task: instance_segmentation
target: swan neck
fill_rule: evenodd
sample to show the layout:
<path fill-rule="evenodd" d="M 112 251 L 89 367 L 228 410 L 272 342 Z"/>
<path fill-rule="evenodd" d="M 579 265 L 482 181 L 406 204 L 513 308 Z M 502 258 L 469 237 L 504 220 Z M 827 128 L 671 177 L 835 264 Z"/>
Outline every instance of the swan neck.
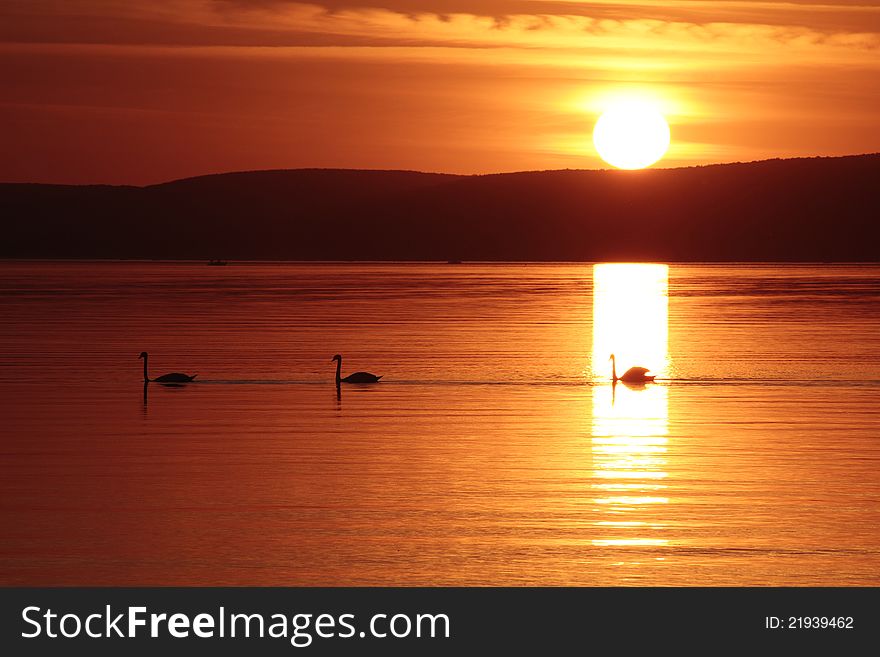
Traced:
<path fill-rule="evenodd" d="M 341 379 L 341 358 L 337 360 L 336 375 L 336 380 L 337 384 L 340 383 Z"/>
<path fill-rule="evenodd" d="M 612 377 L 613 381 L 617 381 L 618 379 L 616 372 L 616 360 L 613 355 L 611 359 L 612 361 Z"/>
<path fill-rule="evenodd" d="M 145 383 L 149 382 L 148 375 L 148 366 L 147 362 L 148 360 L 148 356 L 144 356 L 143 359 L 143 369 L 144 381 Z"/>

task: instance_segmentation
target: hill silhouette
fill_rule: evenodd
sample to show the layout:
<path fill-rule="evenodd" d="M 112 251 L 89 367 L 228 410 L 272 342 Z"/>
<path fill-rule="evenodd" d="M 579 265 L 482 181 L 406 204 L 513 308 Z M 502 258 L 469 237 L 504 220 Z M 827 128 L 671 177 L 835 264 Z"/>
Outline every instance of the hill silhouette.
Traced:
<path fill-rule="evenodd" d="M 467 176 L 397 171 L 311 169 L 246 172 L 204 176 L 144 187 L 0 184 L 0 212 L 5 218 L 0 258 L 290 259 L 295 260 L 492 260 L 827 261 L 877 261 L 873 224 L 880 213 L 880 154 L 844 157 L 791 159 L 643 171 L 567 170 Z"/>

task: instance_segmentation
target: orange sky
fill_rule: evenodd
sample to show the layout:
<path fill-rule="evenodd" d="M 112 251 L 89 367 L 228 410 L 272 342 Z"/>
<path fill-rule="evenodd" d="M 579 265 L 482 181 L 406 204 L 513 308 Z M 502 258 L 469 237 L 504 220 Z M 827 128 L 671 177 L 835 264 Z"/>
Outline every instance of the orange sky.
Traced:
<path fill-rule="evenodd" d="M 335 0 L 306 3 L 276 0 L 0 0 L 0 120 L 2 124 L 1 181 L 147 183 L 217 171 L 307 167 L 399 168 L 468 173 L 557 168 L 604 168 L 591 146 L 591 132 L 601 98 L 624 89 L 654 96 L 663 104 L 672 127 L 673 147 L 658 167 L 808 155 L 837 155 L 880 151 L 880 6 L 867 0 L 724 1 L 602 0 Z"/>

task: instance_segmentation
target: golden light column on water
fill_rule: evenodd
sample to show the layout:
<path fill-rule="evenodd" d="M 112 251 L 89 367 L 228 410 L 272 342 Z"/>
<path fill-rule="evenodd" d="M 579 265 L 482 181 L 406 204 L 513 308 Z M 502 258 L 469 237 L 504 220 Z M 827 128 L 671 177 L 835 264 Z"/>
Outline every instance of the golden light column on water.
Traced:
<path fill-rule="evenodd" d="M 594 264 L 593 271 L 593 333 L 592 378 L 597 381 L 610 379 L 611 371 L 610 355 L 615 353 L 619 375 L 633 365 L 647 367 L 661 379 L 667 374 L 668 360 L 668 264 L 618 264 Z"/>
<path fill-rule="evenodd" d="M 658 535 L 663 528 L 662 506 L 669 502 L 665 494 L 667 471 L 668 398 L 666 386 L 660 383 L 633 387 L 620 383 L 612 386 L 610 353 L 617 355 L 618 376 L 633 365 L 647 367 L 661 379 L 668 369 L 668 266 L 655 264 L 596 264 L 593 271 L 593 342 L 592 375 L 597 385 L 593 387 L 592 451 L 594 500 L 602 518 L 594 523 L 607 533 L 591 542 L 597 546 L 663 546 L 669 541 Z"/>

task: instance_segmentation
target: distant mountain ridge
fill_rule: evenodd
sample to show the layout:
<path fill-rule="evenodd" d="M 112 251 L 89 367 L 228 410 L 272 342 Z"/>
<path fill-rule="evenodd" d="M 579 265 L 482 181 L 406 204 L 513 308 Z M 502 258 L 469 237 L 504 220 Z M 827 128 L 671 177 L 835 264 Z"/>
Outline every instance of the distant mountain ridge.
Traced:
<path fill-rule="evenodd" d="M 473 260 L 586 261 L 611 260 L 710 261 L 878 261 L 875 224 L 880 216 L 880 154 L 842 157 L 805 158 L 637 171 L 595 170 L 558 170 L 470 176 L 402 171 L 323 169 L 278 170 L 214 174 L 143 187 L 95 185 L 0 184 L 0 213 L 4 218 L 0 258 L 288 259 L 293 260 Z"/>

